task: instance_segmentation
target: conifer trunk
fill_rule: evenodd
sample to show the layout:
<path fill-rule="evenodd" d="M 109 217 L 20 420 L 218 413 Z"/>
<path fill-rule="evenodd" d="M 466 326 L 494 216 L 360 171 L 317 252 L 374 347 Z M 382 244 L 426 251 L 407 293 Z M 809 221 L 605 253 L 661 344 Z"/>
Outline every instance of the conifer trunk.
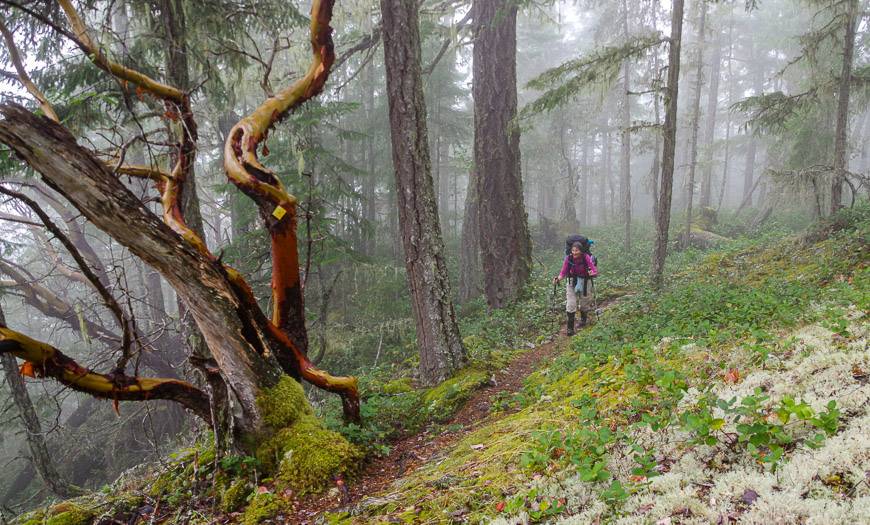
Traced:
<path fill-rule="evenodd" d="M 417 343 L 420 354 L 420 378 L 422 383 L 431 385 L 444 380 L 466 362 L 466 353 L 460 337 L 452 302 L 430 164 L 423 91 L 417 5 L 416 0 L 381 0 L 383 19 L 383 35 L 393 159 L 396 180 L 399 220 L 412 307 L 416 323 Z"/>
<path fill-rule="evenodd" d="M 624 229 L 624 239 L 623 248 L 627 251 L 631 249 L 631 208 L 632 204 L 631 191 L 631 122 L 630 99 L 630 75 L 629 60 L 625 59 L 622 64 L 623 86 L 621 120 L 621 145 L 620 178 L 622 217 Z M 628 17 L 628 8 L 626 0 L 622 0 L 622 26 L 624 42 L 628 43 L 629 38 Z"/>
<path fill-rule="evenodd" d="M 699 17 L 697 61 L 695 76 L 696 83 L 692 100 L 692 113 L 690 154 L 688 180 L 686 186 L 686 224 L 682 241 L 683 247 L 687 247 L 690 241 L 694 199 L 697 161 L 698 137 L 700 122 L 700 101 L 703 82 L 703 59 L 705 38 L 707 5 L 705 0 L 699 0 Z"/>
<path fill-rule="evenodd" d="M 848 163 L 847 151 L 848 145 L 849 115 L 848 117 L 855 38 L 855 29 L 858 7 L 858 0 L 847 0 L 847 10 L 844 17 L 844 26 L 843 60 L 838 88 L 838 100 L 834 150 L 834 178 L 831 189 L 831 212 L 835 213 L 841 206 L 843 185 L 845 180 Z"/>
<path fill-rule="evenodd" d="M 517 111 L 516 66 L 516 5 L 505 0 L 474 0 L 472 6 L 475 31 L 473 58 L 474 138 L 474 161 L 478 196 L 486 197 L 479 199 L 479 239 L 485 294 L 490 308 L 500 308 L 515 299 L 531 274 L 531 245 L 523 197 L 519 142 L 520 136 L 514 122 Z"/>
<path fill-rule="evenodd" d="M 717 35 L 713 42 L 713 52 L 711 60 L 710 86 L 708 92 L 706 115 L 706 124 L 704 136 L 704 160 L 702 164 L 702 177 L 699 203 L 701 207 L 710 207 L 712 200 L 713 149 L 718 107 L 718 96 L 721 68 L 721 33 L 717 30 Z"/>
<path fill-rule="evenodd" d="M 656 237 L 652 264 L 651 279 L 653 286 L 658 288 L 662 285 L 664 265 L 667 254 L 667 249 L 673 185 L 674 159 L 676 138 L 678 89 L 684 0 L 674 0 L 671 23 L 671 32 L 668 63 L 668 80 L 665 98 L 666 115 L 663 130 L 663 145 L 661 185 L 659 192 L 660 199 L 656 212 Z"/>

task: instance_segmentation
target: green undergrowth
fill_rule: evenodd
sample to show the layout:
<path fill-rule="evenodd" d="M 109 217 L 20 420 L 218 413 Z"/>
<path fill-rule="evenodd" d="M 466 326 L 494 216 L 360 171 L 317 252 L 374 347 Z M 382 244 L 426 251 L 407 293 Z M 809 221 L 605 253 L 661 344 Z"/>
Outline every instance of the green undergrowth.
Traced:
<path fill-rule="evenodd" d="M 714 387 L 741 382 L 746 375 L 778 366 L 801 346 L 791 334 L 803 326 L 818 326 L 832 334 L 834 345 L 858 346 L 856 321 L 869 310 L 870 271 L 867 266 L 870 237 L 870 207 L 866 206 L 845 212 L 801 235 L 782 239 L 781 231 L 754 239 L 741 236 L 716 252 L 685 254 L 679 264 L 670 265 L 669 285 L 661 291 L 637 289 L 607 313 L 601 321 L 572 339 L 570 349 L 528 378 L 522 394 L 503 402 L 520 409 L 465 436 L 457 444 L 414 473 L 396 482 L 388 492 L 364 500 L 354 513 L 328 516 L 334 523 L 487 523 L 502 516 L 506 523 L 540 522 L 566 519 L 565 523 L 618 520 L 627 510 L 626 503 L 644 493 L 672 462 L 650 436 L 664 432 L 675 440 L 667 450 L 702 450 L 723 469 L 735 461 L 759 472 L 776 472 L 796 454 L 819 449 L 837 436 L 849 414 L 834 398 L 809 398 L 800 390 L 771 398 L 763 385 L 728 397 Z"/>
<path fill-rule="evenodd" d="M 503 368 L 518 355 L 552 340 L 557 331 L 562 314 L 552 310 L 550 290 L 548 281 L 552 276 L 550 270 L 539 266 L 534 270 L 532 281 L 518 301 L 505 309 L 488 312 L 482 297 L 460 307 L 458 319 L 469 358 L 469 364 L 450 378 L 436 386 L 428 388 L 419 387 L 412 375 L 413 370 L 407 369 L 397 377 L 397 369 L 377 370 L 360 377 L 362 425 L 343 423 L 340 418 L 341 410 L 337 399 L 329 399 L 320 407 L 320 413 L 329 428 L 338 432 L 371 455 L 385 455 L 389 453 L 391 443 L 400 438 L 426 430 L 437 432 L 477 390 L 488 384 L 494 372 Z"/>

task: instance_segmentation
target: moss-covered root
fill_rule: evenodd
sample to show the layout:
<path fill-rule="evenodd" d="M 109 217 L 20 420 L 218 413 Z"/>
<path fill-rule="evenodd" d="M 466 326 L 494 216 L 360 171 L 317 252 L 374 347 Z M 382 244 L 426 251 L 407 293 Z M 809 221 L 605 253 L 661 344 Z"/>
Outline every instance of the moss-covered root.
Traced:
<path fill-rule="evenodd" d="M 47 510 L 39 510 L 23 515 L 15 522 L 24 525 L 90 525 L 96 517 L 96 513 L 92 510 L 83 506 L 70 502 L 63 502 L 52 507 Z"/>
<path fill-rule="evenodd" d="M 258 525 L 277 516 L 278 514 L 290 510 L 287 502 L 275 494 L 269 493 L 262 493 L 256 495 L 251 501 L 244 513 L 241 521 L 242 525 Z"/>
<path fill-rule="evenodd" d="M 326 429 L 315 416 L 304 395 L 301 385 L 290 377 L 283 377 L 277 386 L 265 392 L 258 400 L 266 421 L 272 426 L 272 434 L 262 440 L 255 454 L 268 473 L 274 474 L 277 487 L 291 489 L 298 494 L 317 492 L 327 487 L 335 476 L 344 475 L 355 470 L 362 455 L 361 451 L 352 445 L 340 434 Z"/>

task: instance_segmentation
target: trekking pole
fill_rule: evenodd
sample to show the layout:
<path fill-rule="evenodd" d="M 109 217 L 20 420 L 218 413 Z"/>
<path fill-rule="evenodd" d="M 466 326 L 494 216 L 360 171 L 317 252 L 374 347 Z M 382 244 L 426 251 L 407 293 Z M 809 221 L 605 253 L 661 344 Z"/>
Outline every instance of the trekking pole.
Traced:
<path fill-rule="evenodd" d="M 557 283 L 553 281 L 552 302 L 552 311 L 555 312 L 557 311 L 556 303 L 556 299 Z"/>
<path fill-rule="evenodd" d="M 594 279 L 592 279 L 593 302 L 595 312 L 596 316 L 596 322 L 600 322 L 600 316 L 601 310 L 598 306 L 597 299 L 597 292 L 596 287 L 594 283 Z"/>

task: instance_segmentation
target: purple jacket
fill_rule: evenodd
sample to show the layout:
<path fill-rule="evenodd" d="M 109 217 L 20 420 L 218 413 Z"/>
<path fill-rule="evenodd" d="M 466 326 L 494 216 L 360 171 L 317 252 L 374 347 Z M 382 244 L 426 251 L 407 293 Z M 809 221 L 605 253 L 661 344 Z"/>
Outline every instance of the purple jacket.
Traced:
<path fill-rule="evenodd" d="M 570 255 L 566 256 L 561 270 L 559 276 L 560 280 L 566 277 L 593 277 L 597 276 L 597 269 L 591 255 L 583 253 L 582 252 L 579 258 L 575 258 L 572 266 L 570 259 L 574 256 Z M 583 258 L 585 258 L 585 265 L 583 262 Z"/>

